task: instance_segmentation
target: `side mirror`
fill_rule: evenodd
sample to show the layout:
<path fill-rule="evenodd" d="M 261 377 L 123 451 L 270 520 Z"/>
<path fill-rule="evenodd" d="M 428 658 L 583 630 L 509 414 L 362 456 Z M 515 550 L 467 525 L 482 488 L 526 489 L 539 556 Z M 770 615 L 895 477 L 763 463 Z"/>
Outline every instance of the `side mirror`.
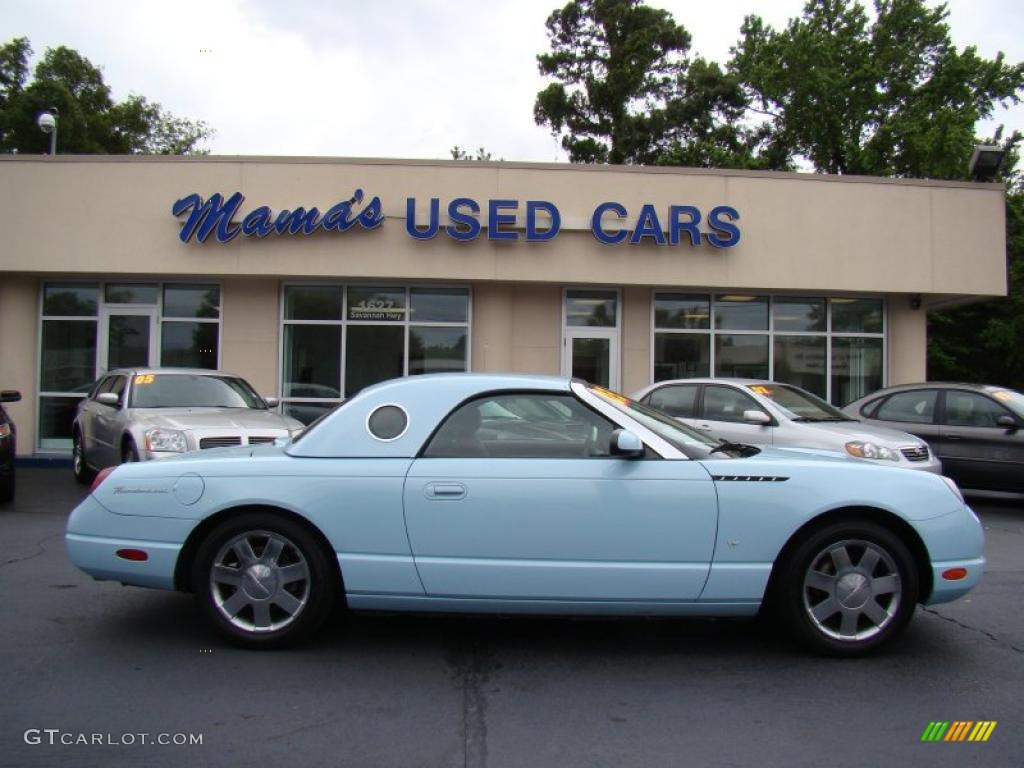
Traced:
<path fill-rule="evenodd" d="M 770 416 L 762 411 L 753 409 L 744 411 L 743 416 L 744 422 L 762 426 L 766 426 L 770 424 L 771 420 Z"/>
<path fill-rule="evenodd" d="M 0 402 L 16 402 L 21 400 L 21 392 L 14 390 L 2 390 L 0 393 Z"/>
<path fill-rule="evenodd" d="M 109 406 L 116 407 L 119 405 L 120 399 L 117 394 L 110 392 L 106 392 L 97 395 L 96 400 L 99 403 Z"/>
<path fill-rule="evenodd" d="M 269 410 L 278 406 L 280 402 L 280 399 L 276 397 L 263 397 Z"/>
<path fill-rule="evenodd" d="M 1006 415 L 1001 415 L 996 420 L 996 425 L 1011 431 L 1015 431 L 1021 427 L 1012 416 Z"/>
<path fill-rule="evenodd" d="M 626 458 L 639 458 L 643 456 L 645 451 L 643 443 L 637 435 L 629 431 L 622 429 L 617 429 L 612 432 L 610 443 L 610 451 L 611 455 Z"/>

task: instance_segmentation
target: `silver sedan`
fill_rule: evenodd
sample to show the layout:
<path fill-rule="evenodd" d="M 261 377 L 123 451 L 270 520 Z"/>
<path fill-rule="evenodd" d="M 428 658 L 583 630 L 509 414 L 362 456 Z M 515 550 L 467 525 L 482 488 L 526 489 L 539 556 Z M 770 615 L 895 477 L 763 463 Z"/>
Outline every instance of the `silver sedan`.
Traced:
<path fill-rule="evenodd" d="M 916 469 L 941 474 L 941 463 L 922 439 L 908 433 L 864 423 L 851 417 L 814 395 L 798 387 L 765 380 L 710 378 L 659 381 L 633 394 L 634 399 L 657 408 L 707 434 L 725 441 L 752 445 L 833 451 L 885 465 Z"/>
<path fill-rule="evenodd" d="M 228 373 L 201 369 L 172 369 L 147 368 L 113 370 L 104 375 L 80 403 L 73 427 L 73 466 L 76 479 L 84 484 L 90 482 L 96 471 L 119 463 L 165 458 L 200 449 L 267 443 L 297 435 L 304 428 L 301 423 L 270 410 L 278 403 L 275 398 L 263 398 L 242 378 Z"/>

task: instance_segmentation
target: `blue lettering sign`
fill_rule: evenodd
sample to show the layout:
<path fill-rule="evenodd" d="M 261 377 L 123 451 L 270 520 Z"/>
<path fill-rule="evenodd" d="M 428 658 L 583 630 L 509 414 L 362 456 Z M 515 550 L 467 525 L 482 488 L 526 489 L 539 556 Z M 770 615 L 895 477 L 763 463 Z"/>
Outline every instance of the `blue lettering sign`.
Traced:
<path fill-rule="evenodd" d="M 245 216 L 240 225 L 232 223 L 245 199 L 239 191 L 226 200 L 217 192 L 205 202 L 199 194 L 193 193 L 176 201 L 172 207 L 172 214 L 177 217 L 187 214 L 178 237 L 185 243 L 194 238 L 203 243 L 213 233 L 219 243 L 227 243 L 239 235 L 262 238 L 274 233 L 311 235 L 319 230 L 344 232 L 356 225 L 368 230 L 377 228 L 384 220 L 381 200 L 376 196 L 352 218 L 352 206 L 362 202 L 364 192 L 357 188 L 352 198 L 334 205 L 321 219 L 319 210 L 315 207 L 308 209 L 299 206 L 293 210 L 284 209 L 274 218 L 268 206 L 260 206 Z"/>
<path fill-rule="evenodd" d="M 558 209 L 553 203 L 546 201 L 532 201 L 527 201 L 526 236 L 526 241 L 545 241 L 553 239 L 561 229 L 561 217 Z M 544 230 L 537 230 L 537 212 L 544 212 L 548 214 L 550 221 L 549 227 Z"/>
<path fill-rule="evenodd" d="M 707 242 L 715 248 L 730 248 L 735 246 L 739 243 L 741 236 L 739 228 L 731 222 L 741 218 L 737 210 L 731 207 L 722 205 L 712 209 L 708 218 L 709 225 L 714 231 L 706 234 Z M 723 221 L 721 217 L 728 217 L 729 221 Z M 726 234 L 725 238 L 721 237 L 719 233 Z"/>
<path fill-rule="evenodd" d="M 416 221 L 416 199 L 411 197 L 407 199 L 406 214 L 406 229 L 408 234 L 415 239 L 422 240 L 432 239 L 439 233 L 439 198 L 431 198 L 428 224 L 425 229 L 418 227 Z"/>
<path fill-rule="evenodd" d="M 599 241 L 605 244 L 616 244 L 622 242 L 627 236 L 627 231 L 623 229 L 610 233 L 604 230 L 602 224 L 602 217 L 607 212 L 611 212 L 621 219 L 626 217 L 628 212 L 625 207 L 618 203 L 614 202 L 606 202 L 597 206 L 593 214 L 591 222 L 591 228 L 594 235 Z"/>
<path fill-rule="evenodd" d="M 515 225 L 516 220 L 515 214 L 503 214 L 499 212 L 503 209 L 517 210 L 519 201 L 513 200 L 497 200 L 491 199 L 488 205 L 488 240 L 495 241 L 517 241 L 518 233 L 514 231 L 502 230 L 501 224 Z"/>
<path fill-rule="evenodd" d="M 480 211 L 480 207 L 474 200 L 467 198 L 456 198 L 448 205 L 448 216 L 453 223 L 446 226 L 446 233 L 453 239 L 459 241 L 469 241 L 475 239 L 480 235 L 481 225 L 477 217 Z M 471 213 L 464 213 L 460 210 L 464 207 L 468 208 Z"/>

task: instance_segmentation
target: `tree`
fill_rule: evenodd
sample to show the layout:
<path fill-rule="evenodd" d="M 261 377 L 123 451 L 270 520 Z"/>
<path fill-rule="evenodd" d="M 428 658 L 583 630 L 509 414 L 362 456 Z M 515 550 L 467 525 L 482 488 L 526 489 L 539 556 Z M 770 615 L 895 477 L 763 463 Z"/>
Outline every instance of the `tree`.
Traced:
<path fill-rule="evenodd" d="M 1017 102 L 1024 91 L 1024 65 L 1006 65 L 1001 53 L 993 61 L 979 57 L 972 46 L 958 52 L 950 38 L 945 4 L 929 9 L 922 0 L 875 0 L 876 19 L 871 23 L 862 5 L 846 0 L 808 0 L 801 18 L 791 20 L 783 31 L 776 31 L 756 16 L 746 17 L 729 68 L 742 81 L 753 108 L 767 119 L 762 127 L 772 135 L 772 143 L 782 151 L 807 158 L 819 172 L 952 179 L 965 178 L 978 120 L 992 116 L 996 104 Z"/>
<path fill-rule="evenodd" d="M 500 161 L 504 158 L 494 158 L 491 152 L 487 151 L 483 146 L 479 147 L 474 154 L 462 149 L 457 144 L 450 149 L 450 153 L 453 160 L 472 161 Z"/>
<path fill-rule="evenodd" d="M 99 68 L 77 52 L 64 46 L 48 49 L 35 68 L 31 83 L 27 79 L 32 49 L 27 38 L 17 38 L 0 47 L 0 152 L 47 152 L 48 140 L 35 124 L 38 114 L 53 107 L 59 111 L 59 152 L 80 154 L 177 154 L 204 153 L 198 145 L 213 134 L 205 123 L 177 117 L 139 95 L 130 95 L 125 101 L 115 102 Z"/>

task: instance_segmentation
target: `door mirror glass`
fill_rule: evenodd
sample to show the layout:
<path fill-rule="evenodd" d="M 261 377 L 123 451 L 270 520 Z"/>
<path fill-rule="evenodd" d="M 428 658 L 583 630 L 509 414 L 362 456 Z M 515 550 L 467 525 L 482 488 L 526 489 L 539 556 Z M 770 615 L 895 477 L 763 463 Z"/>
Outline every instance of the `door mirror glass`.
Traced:
<path fill-rule="evenodd" d="M 610 451 L 612 455 L 627 458 L 641 457 L 644 453 L 644 446 L 641 440 L 636 434 L 626 430 L 620 429 L 615 429 L 611 436 Z"/>
<path fill-rule="evenodd" d="M 21 400 L 21 395 L 19 391 L 13 390 L 2 390 L 0 393 L 0 402 L 16 402 Z"/>
<path fill-rule="evenodd" d="M 271 409 L 277 407 L 279 403 L 279 398 L 275 397 L 263 397 L 268 409 Z"/>
<path fill-rule="evenodd" d="M 771 419 L 767 414 L 762 411 L 756 410 L 745 410 L 743 414 L 743 420 L 748 423 L 764 426 L 770 424 Z"/>
<path fill-rule="evenodd" d="M 104 392 L 96 395 L 96 401 L 101 404 L 114 407 L 118 406 L 120 399 L 118 395 L 112 392 Z"/>
<path fill-rule="evenodd" d="M 1007 429 L 1014 430 L 1018 428 L 1019 426 L 1014 418 L 1008 415 L 1002 415 L 997 418 L 996 423 L 999 426 Z"/>

